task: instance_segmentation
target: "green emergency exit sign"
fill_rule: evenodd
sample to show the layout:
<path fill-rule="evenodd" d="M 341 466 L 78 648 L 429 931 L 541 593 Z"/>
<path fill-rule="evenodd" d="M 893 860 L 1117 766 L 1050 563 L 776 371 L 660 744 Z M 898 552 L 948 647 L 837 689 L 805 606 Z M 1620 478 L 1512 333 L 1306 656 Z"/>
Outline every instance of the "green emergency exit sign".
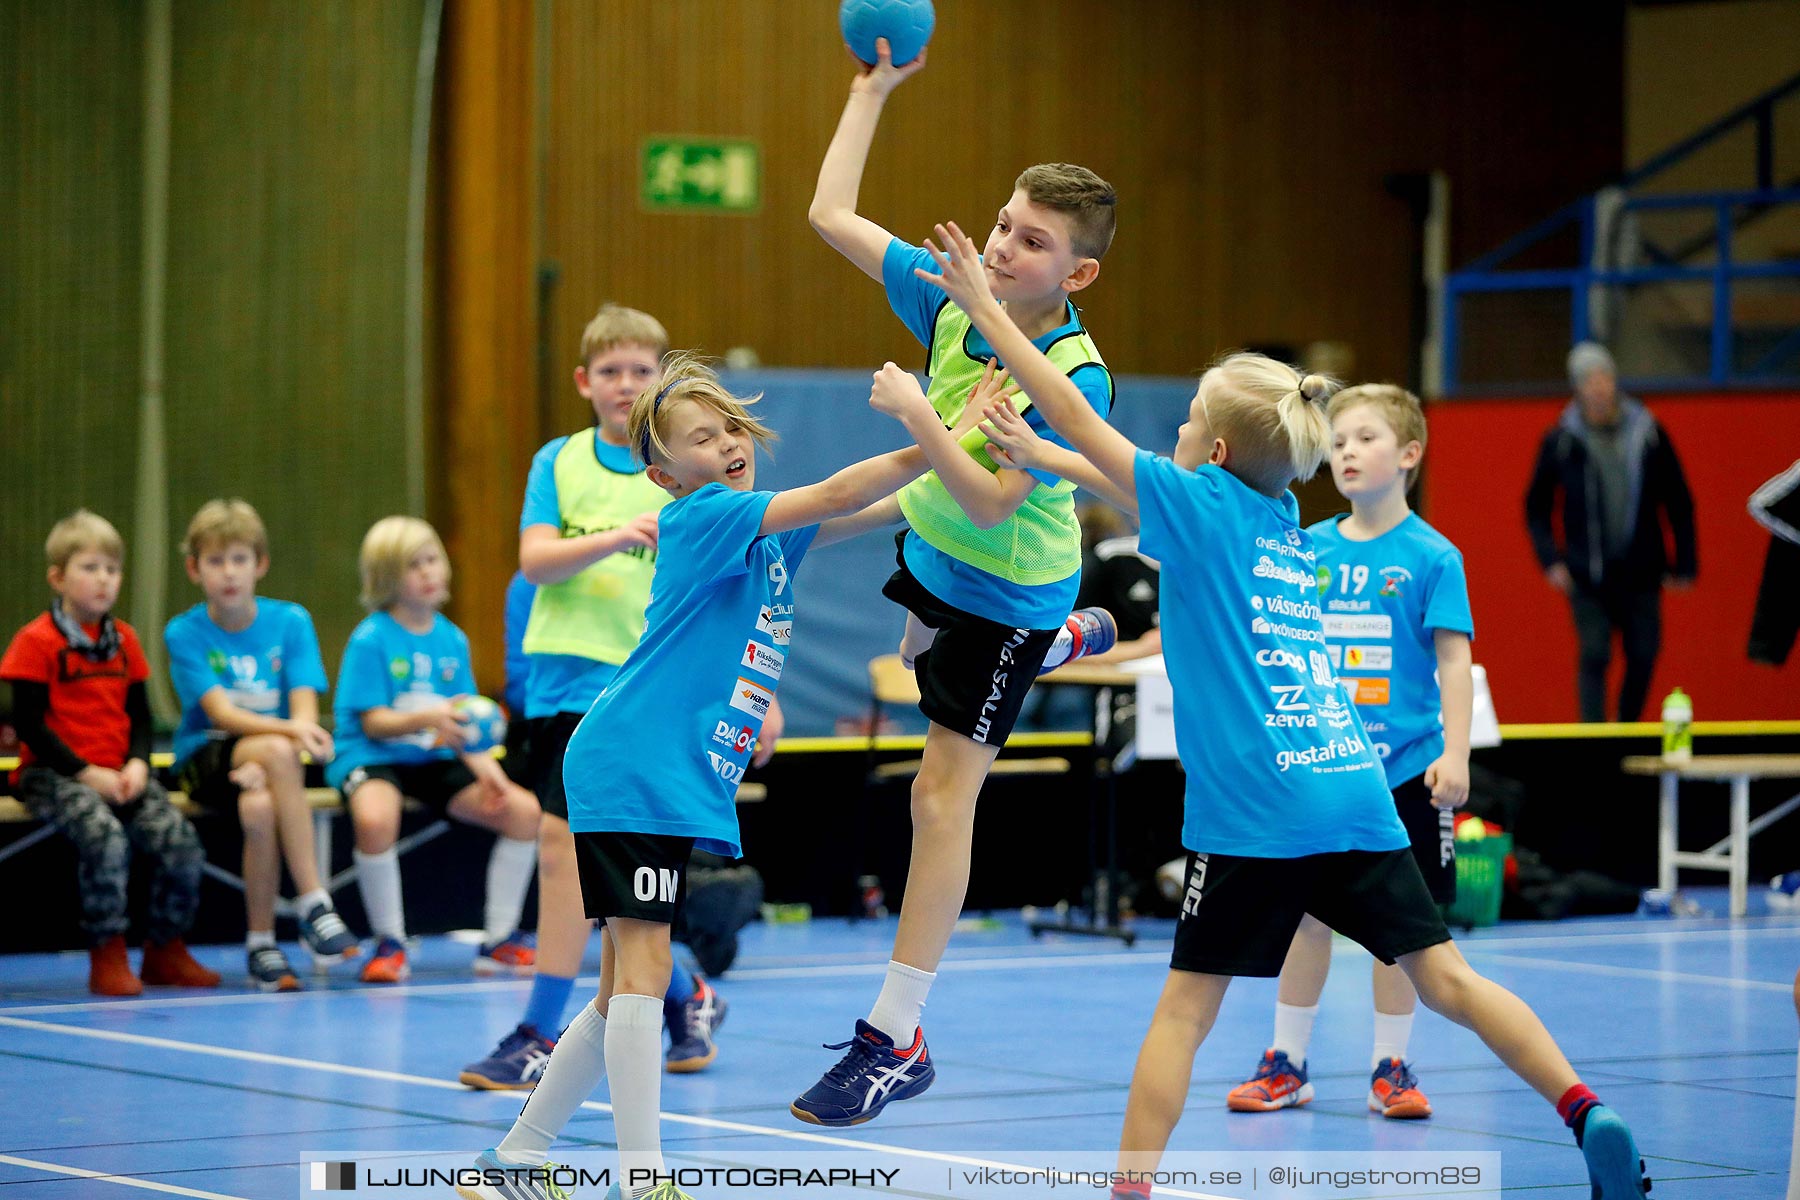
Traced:
<path fill-rule="evenodd" d="M 728 213 L 752 213 L 760 207 L 761 162 L 758 143 L 732 139 L 650 138 L 643 145 L 640 197 L 643 207 L 652 211 L 706 211 Z"/>

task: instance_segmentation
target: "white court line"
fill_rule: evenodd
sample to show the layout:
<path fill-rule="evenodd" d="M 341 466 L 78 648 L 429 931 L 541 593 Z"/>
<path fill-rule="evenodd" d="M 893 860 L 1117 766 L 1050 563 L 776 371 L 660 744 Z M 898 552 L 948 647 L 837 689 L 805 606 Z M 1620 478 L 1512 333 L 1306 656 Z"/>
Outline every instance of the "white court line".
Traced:
<path fill-rule="evenodd" d="M 186 1188 L 152 1181 L 8 1155 L 0 1153 L 0 1162 L 33 1169 L 180 1196 L 201 1198 L 201 1200 L 246 1200 L 248 1199 L 220 1193 Z"/>
<path fill-rule="evenodd" d="M 1475 966 L 1488 961 L 1517 966 L 1555 969 L 1566 972 L 1716 986 L 1742 990 L 1778 992 L 1787 995 L 1792 993 L 1793 983 L 1744 979 L 1725 976 L 1711 976 L 1646 968 L 1638 968 L 1567 961 L 1508 954 L 1481 954 L 1478 947 L 1470 946 L 1467 955 Z"/>
<path fill-rule="evenodd" d="M 116 1043 L 153 1047 L 200 1055 L 421 1086 L 479 1096 L 519 1100 L 517 1093 L 485 1091 L 473 1092 L 459 1083 L 390 1071 L 135 1034 L 0 1016 L 0 1026 L 10 1027 Z M 761 1135 L 780 1139 L 932 1161 L 956 1165 L 1019 1171 L 1035 1169 L 1025 1165 L 915 1148 L 664 1111 L 660 1115 L 662 1122 L 730 1132 Z M 1166 1194 L 1197 1200 L 1230 1200 L 1213 1194 L 1166 1189 Z M 584 1101 L 581 1108 L 610 1114 L 613 1106 L 599 1101 Z M 182 1193 L 209 1197 L 213 1193 Z"/>
<path fill-rule="evenodd" d="M 520 978 L 452 983 L 422 983 L 284 993 L 241 992 L 222 995 L 162 997 L 57 1004 L 51 1003 L 0 1007 L 0 1015 L 34 1015 L 217 1006 L 251 1003 L 303 1003 L 317 998 L 344 995 L 379 997 L 473 993 L 526 986 Z M 1793 937 L 1800 929 L 1800 919 L 1790 924 L 1700 929 L 1649 929 L 1608 933 L 1469 938 L 1456 940 L 1459 948 L 1486 953 L 1490 948 L 1555 948 L 1596 943 L 1615 945 L 1717 941 L 1766 936 Z M 1158 938 L 1156 948 L 1140 950 L 1104 949 L 1083 953 L 1002 956 L 944 960 L 939 973 L 963 971 L 1031 970 L 1097 962 L 1128 966 L 1167 962 L 1167 942 Z M 741 967 L 729 973 L 728 982 L 743 980 L 870 976 L 885 973 L 886 959 L 866 961 L 771 967 Z M 576 987 L 587 989 L 598 986 L 596 976 L 581 976 Z M 1710 977 L 1696 977 L 1703 981 L 1718 982 Z"/>

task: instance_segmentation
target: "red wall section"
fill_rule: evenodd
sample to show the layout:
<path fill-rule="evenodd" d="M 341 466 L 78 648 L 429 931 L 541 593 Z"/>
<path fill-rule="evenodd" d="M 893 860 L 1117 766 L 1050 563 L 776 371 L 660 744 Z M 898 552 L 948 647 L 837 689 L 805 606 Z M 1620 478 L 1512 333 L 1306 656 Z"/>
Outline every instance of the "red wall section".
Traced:
<path fill-rule="evenodd" d="M 1746 513 L 1747 498 L 1756 487 L 1800 457 L 1800 394 L 1659 395 L 1648 402 L 1679 452 L 1697 506 L 1699 573 L 1697 585 L 1685 593 L 1665 590 L 1663 646 L 1644 719 L 1657 720 L 1661 697 L 1675 685 L 1691 693 L 1699 720 L 1790 719 L 1800 716 L 1800 646 L 1780 671 L 1748 661 L 1745 648 L 1769 534 Z M 1566 400 L 1449 400 L 1430 406 L 1424 516 L 1464 552 L 1476 628 L 1475 658 L 1486 667 L 1501 722 L 1573 721 L 1577 717 L 1575 673 L 1576 643 L 1568 603 L 1543 579 L 1526 530 L 1522 504 L 1542 435 L 1556 420 Z M 1616 651 L 1608 707 L 1616 696 L 1620 664 Z"/>

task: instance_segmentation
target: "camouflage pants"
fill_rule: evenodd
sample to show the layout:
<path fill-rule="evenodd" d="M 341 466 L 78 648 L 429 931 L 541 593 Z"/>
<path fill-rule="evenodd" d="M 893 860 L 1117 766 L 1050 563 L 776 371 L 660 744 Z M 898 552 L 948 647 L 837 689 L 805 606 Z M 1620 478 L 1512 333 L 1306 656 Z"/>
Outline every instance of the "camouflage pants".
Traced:
<path fill-rule="evenodd" d="M 20 773 L 18 796 L 37 818 L 50 824 L 76 844 L 79 855 L 79 885 L 82 908 L 82 926 L 96 944 L 125 931 L 128 874 L 133 847 L 156 862 L 145 932 L 151 942 L 162 943 L 186 933 L 195 916 L 204 852 L 193 825 L 170 802 L 164 789 L 152 778 L 139 799 L 118 807 L 108 803 L 99 793 L 76 780 L 44 768 L 28 768 Z"/>

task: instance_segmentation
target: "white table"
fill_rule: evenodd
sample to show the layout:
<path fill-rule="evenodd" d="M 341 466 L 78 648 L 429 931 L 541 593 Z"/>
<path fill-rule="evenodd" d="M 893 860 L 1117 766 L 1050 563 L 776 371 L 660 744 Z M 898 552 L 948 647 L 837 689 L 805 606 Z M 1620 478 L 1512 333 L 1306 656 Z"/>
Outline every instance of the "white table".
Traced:
<path fill-rule="evenodd" d="M 1749 839 L 1800 805 L 1798 794 L 1753 821 L 1749 819 L 1749 785 L 1753 779 L 1800 779 L 1800 755 L 1783 755 L 1729 755 L 1699 756 L 1675 763 L 1658 756 L 1634 756 L 1623 759 L 1622 768 L 1627 774 L 1659 777 L 1658 884 L 1663 889 L 1675 888 L 1678 867 L 1727 872 L 1729 881 L 1729 915 L 1744 916 L 1747 906 Z M 1704 851 L 1681 851 L 1678 846 L 1679 791 L 1682 780 L 1721 782 L 1730 784 L 1730 833 Z"/>

